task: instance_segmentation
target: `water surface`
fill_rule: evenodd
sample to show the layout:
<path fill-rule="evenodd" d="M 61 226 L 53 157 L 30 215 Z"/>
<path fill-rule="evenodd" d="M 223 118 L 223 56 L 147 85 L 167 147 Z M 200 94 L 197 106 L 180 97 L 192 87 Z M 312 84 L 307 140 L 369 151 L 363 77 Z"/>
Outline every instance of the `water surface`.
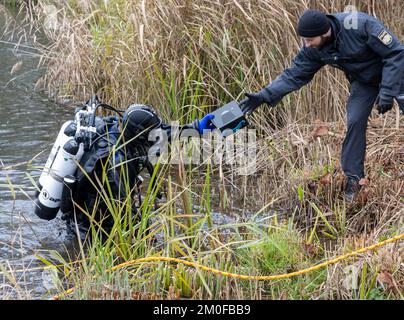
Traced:
<path fill-rule="evenodd" d="M 72 116 L 70 112 L 50 101 L 45 94 L 34 90 L 35 84 L 43 74 L 44 69 L 38 67 L 38 56 L 36 51 L 27 47 L 21 47 L 18 51 L 13 44 L 15 40 L 2 36 L 0 44 L 0 108 L 1 112 L 0 121 L 0 268 L 0 299 L 15 298 L 37 298 L 46 297 L 48 277 L 47 272 L 40 271 L 24 272 L 17 271 L 35 268 L 45 265 L 35 256 L 39 254 L 47 259 L 53 259 L 52 249 L 65 257 L 72 244 L 66 235 L 64 223 L 58 218 L 49 222 L 36 217 L 33 211 L 35 190 L 30 177 L 37 181 L 40 173 L 40 167 L 45 163 L 52 145 L 63 122 Z M 11 71 L 13 66 L 22 61 L 21 68 L 12 75 Z M 4 25 L 4 17 L 0 16 L 0 26 Z"/>

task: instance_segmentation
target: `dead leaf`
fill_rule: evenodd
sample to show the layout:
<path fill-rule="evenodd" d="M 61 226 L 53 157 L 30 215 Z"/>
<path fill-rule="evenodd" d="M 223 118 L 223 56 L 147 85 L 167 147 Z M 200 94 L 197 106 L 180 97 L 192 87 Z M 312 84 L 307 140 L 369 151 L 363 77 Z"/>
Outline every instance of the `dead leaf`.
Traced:
<path fill-rule="evenodd" d="M 284 291 L 283 290 L 279 296 L 279 300 L 287 300 L 288 298 L 288 296 L 286 292 Z"/>
<path fill-rule="evenodd" d="M 181 290 L 179 289 L 175 290 L 175 287 L 171 284 L 169 287 L 168 293 L 167 296 L 167 300 L 178 300 L 180 298 L 181 294 Z"/>
<path fill-rule="evenodd" d="M 361 178 L 363 179 L 360 179 L 359 184 L 360 185 L 362 186 L 367 185 L 369 184 L 369 180 L 365 178 Z"/>
<path fill-rule="evenodd" d="M 316 128 L 312 134 L 313 138 L 315 139 L 317 138 L 328 134 L 328 128 L 325 126 L 321 126 L 317 128 Z"/>
<path fill-rule="evenodd" d="M 319 250 L 318 246 L 315 245 L 310 243 L 303 243 L 303 246 L 305 250 L 309 255 L 313 257 L 313 256 L 317 256 L 319 252 Z"/>
<path fill-rule="evenodd" d="M 365 188 L 363 189 L 362 189 L 358 196 L 358 202 L 362 204 L 363 205 L 367 203 L 369 198 L 369 188 Z"/>
<path fill-rule="evenodd" d="M 21 68 L 23 64 L 23 61 L 20 61 L 15 64 L 14 65 L 11 70 L 10 74 L 12 75 L 19 71 Z"/>
<path fill-rule="evenodd" d="M 331 183 L 331 173 L 328 173 L 324 175 L 320 178 L 319 183 L 323 185 L 327 185 Z"/>
<path fill-rule="evenodd" d="M 176 299 L 178 299 L 178 301 L 181 297 L 181 289 L 177 289 L 176 295 Z"/>
<path fill-rule="evenodd" d="M 131 295 L 132 300 L 140 300 L 142 298 L 142 294 L 139 292 L 132 292 Z"/>
<path fill-rule="evenodd" d="M 45 82 L 43 77 L 40 77 L 35 84 L 34 89 L 35 92 L 41 91 L 44 87 L 44 84 Z"/>
<path fill-rule="evenodd" d="M 391 274 L 385 271 L 382 272 L 377 275 L 377 279 L 378 281 L 387 285 L 388 290 L 393 291 L 395 290 L 395 286 L 393 278 Z"/>

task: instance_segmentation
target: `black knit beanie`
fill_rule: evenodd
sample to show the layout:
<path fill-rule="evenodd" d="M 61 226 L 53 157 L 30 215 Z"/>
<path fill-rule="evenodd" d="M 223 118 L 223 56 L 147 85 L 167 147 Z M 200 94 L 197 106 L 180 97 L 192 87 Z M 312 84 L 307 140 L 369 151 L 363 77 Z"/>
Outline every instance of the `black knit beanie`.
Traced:
<path fill-rule="evenodd" d="M 323 35 L 328 32 L 331 26 L 326 14 L 320 11 L 316 10 L 309 9 L 304 12 L 300 18 L 298 22 L 297 31 L 300 37 L 315 37 Z"/>

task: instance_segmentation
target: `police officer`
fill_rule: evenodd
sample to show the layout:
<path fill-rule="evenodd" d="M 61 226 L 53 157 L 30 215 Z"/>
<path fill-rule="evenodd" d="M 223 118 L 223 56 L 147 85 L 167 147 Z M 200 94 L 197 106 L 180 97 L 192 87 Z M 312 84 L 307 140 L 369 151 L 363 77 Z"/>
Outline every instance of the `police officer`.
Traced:
<path fill-rule="evenodd" d="M 287 69 L 266 87 L 256 93 L 246 93 L 247 98 L 243 108 L 244 112 L 251 113 L 259 106 L 265 103 L 273 107 L 287 94 L 300 88 L 310 82 L 317 71 L 325 65 L 331 65 L 344 71 L 350 83 L 350 94 L 347 104 L 347 133 L 342 147 L 341 162 L 344 173 L 347 177 L 345 192 L 345 199 L 351 203 L 360 188 L 359 180 L 364 177 L 364 164 L 366 145 L 366 135 L 367 121 L 374 103 L 379 113 L 383 114 L 393 108 L 393 98 L 397 100 L 401 112 L 404 113 L 404 47 L 393 33 L 384 27 L 380 21 L 373 17 L 363 13 L 357 12 L 357 28 L 346 28 L 346 21 L 352 18 L 351 13 L 326 14 L 317 10 L 306 10 L 298 21 L 297 32 L 303 39 L 304 45 L 293 60 L 293 66 Z"/>

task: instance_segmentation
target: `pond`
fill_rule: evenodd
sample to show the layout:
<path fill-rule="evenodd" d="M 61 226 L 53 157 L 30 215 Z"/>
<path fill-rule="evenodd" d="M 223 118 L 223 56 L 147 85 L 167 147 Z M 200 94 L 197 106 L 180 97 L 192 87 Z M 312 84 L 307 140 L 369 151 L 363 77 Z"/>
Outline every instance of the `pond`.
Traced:
<path fill-rule="evenodd" d="M 14 41 L 4 37 L 0 39 L 0 95 L 1 99 L 0 136 L 0 278 L 0 299 L 15 298 L 39 298 L 47 292 L 48 273 L 41 270 L 27 271 L 45 265 L 35 256 L 38 254 L 47 259 L 52 259 L 51 249 L 65 256 L 72 247 L 72 240 L 66 236 L 65 223 L 58 218 L 50 221 L 40 220 L 34 213 L 34 207 L 35 189 L 30 177 L 37 181 L 41 171 L 40 166 L 44 165 L 54 141 L 62 124 L 73 115 L 51 102 L 45 94 L 34 90 L 35 84 L 43 74 L 44 70 L 38 67 L 39 58 L 36 51 L 27 44 L 16 49 Z M 20 65 L 20 69 L 11 74 L 11 71 L 16 64 Z M 0 15 L 0 26 L 4 25 L 4 17 Z"/>

